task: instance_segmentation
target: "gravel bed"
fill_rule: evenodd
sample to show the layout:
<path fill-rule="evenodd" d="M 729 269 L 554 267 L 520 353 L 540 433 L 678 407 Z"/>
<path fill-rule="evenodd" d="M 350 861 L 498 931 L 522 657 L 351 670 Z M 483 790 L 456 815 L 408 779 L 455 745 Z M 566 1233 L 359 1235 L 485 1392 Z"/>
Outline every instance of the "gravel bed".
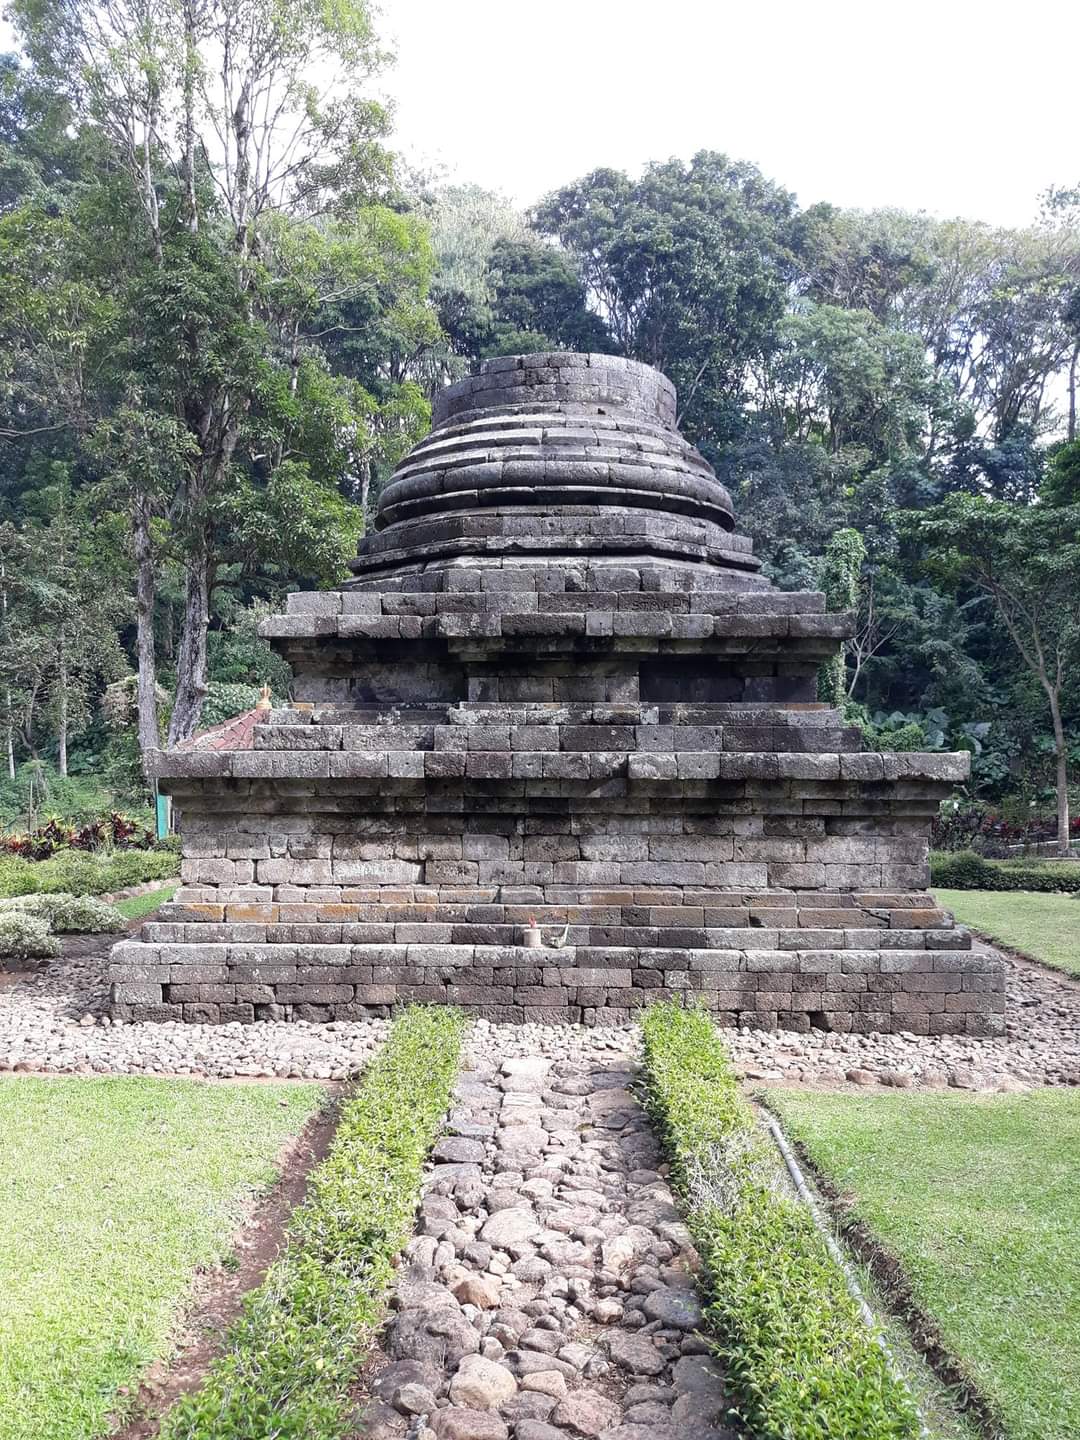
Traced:
<path fill-rule="evenodd" d="M 1006 1034 L 984 1040 L 957 1036 L 924 1037 L 906 1033 L 869 1036 L 787 1032 L 733 1031 L 725 1032 L 739 1073 L 748 1079 L 832 1086 L 836 1084 L 918 1086 L 948 1085 L 966 1089 L 1007 1090 L 1046 1085 L 1080 1085 L 1080 983 L 1040 965 L 999 953 L 1006 967 Z"/>
<path fill-rule="evenodd" d="M 63 957 L 30 974 L 0 976 L 0 1070 L 87 1074 L 119 1073 L 211 1076 L 215 1078 L 309 1078 L 341 1081 L 356 1074 L 383 1040 L 391 1022 L 379 1019 L 321 1025 L 304 1023 L 243 1025 L 159 1024 L 113 1025 L 105 1011 L 107 996 L 106 969 L 113 936 L 66 939 Z"/>
<path fill-rule="evenodd" d="M 0 976 L 0 1069 L 85 1073 L 203 1074 L 221 1078 L 261 1076 L 344 1080 L 355 1074 L 386 1034 L 388 1021 L 377 1019 L 321 1025 L 304 1023 L 239 1025 L 111 1024 L 105 1012 L 107 959 L 113 936 L 65 940 L 64 956 L 38 972 Z M 818 1085 L 854 1084 L 951 1085 L 979 1089 L 1080 1083 L 1080 983 L 1032 963 L 1004 956 L 1007 973 L 1006 1035 L 994 1038 L 922 1037 L 907 1034 L 866 1036 L 742 1030 L 725 1032 L 738 1069 L 748 1079 Z M 635 1026 L 587 1030 L 571 1026 L 492 1026 L 480 1021 L 475 1033 L 489 1038 L 506 1057 L 542 1054 L 553 1059 L 576 1058 L 587 1038 L 589 1049 L 634 1054 L 640 1041 Z"/>
<path fill-rule="evenodd" d="M 630 1087 L 638 1072 L 634 1056 L 616 1051 L 614 1034 L 548 1031 L 537 1037 L 542 1052 L 523 1055 L 520 1033 L 477 1027 L 446 1135 L 436 1147 L 418 1222 L 397 1282 L 396 1306 L 360 1429 L 371 1440 L 571 1440 L 735 1440 L 725 1423 L 728 1409 L 723 1372 L 695 1331 L 702 1318 L 692 1279 L 696 1257 L 662 1174 L 659 1146 Z"/>

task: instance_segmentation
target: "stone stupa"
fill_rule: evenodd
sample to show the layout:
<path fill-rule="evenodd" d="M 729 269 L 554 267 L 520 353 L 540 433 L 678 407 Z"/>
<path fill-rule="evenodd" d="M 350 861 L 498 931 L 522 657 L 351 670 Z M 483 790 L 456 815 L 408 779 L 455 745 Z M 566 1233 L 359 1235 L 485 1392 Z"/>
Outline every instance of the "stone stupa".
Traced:
<path fill-rule="evenodd" d="M 557 353 L 495 359 L 436 399 L 433 431 L 402 463 L 381 495 L 375 532 L 361 542 L 352 580 L 336 592 L 294 594 L 263 630 L 295 671 L 294 704 L 253 715 L 158 756 L 156 774 L 180 812 L 184 843 L 182 886 L 173 903 L 113 952 L 113 1010 L 119 1019 L 237 1020 L 359 1018 L 407 1001 L 449 1002 L 496 1020 L 622 1023 L 664 992 L 696 995 L 725 1023 L 798 1029 L 993 1034 L 1003 1025 L 1003 976 L 927 894 L 927 830 L 941 798 L 967 774 L 967 754 L 862 753 L 858 733 L 815 697 L 817 670 L 851 631 L 851 616 L 825 612 L 821 594 L 779 592 L 760 575 L 749 540 L 735 532 L 731 499 L 702 457 L 676 433 L 674 387 L 652 368 L 606 356 Z"/>

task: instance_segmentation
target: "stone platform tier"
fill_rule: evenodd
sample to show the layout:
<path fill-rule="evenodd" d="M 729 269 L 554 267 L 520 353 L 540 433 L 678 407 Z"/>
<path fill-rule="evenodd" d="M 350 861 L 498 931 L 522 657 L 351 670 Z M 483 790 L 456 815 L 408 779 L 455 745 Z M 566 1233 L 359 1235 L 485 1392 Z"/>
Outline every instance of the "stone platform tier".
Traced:
<path fill-rule="evenodd" d="M 183 883 L 174 903 L 113 953 L 114 1009 L 121 1019 L 348 1019 L 414 1000 L 453 1002 L 497 1020 L 622 1022 L 665 991 L 698 995 L 726 1024 L 985 1035 L 1002 1028 L 1002 976 L 927 895 L 927 829 L 941 799 L 967 772 L 967 755 L 861 753 L 858 733 L 816 700 L 816 671 L 851 629 L 850 617 L 826 613 L 820 594 L 776 592 L 756 571 L 749 544 L 733 533 L 730 499 L 704 461 L 673 431 L 674 391 L 656 372 L 608 357 L 544 356 L 500 360 L 439 398 L 435 429 L 383 490 L 377 533 L 362 542 L 354 582 L 339 592 L 296 595 L 263 629 L 296 672 L 294 704 L 156 756 L 156 774 L 182 815 Z"/>

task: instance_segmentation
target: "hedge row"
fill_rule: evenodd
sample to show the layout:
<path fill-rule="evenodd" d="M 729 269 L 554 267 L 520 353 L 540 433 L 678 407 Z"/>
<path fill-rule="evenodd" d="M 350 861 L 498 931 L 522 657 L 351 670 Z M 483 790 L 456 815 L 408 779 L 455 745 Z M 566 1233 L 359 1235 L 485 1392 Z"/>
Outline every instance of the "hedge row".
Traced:
<path fill-rule="evenodd" d="M 917 1411 L 905 1386 L 894 1377 L 810 1215 L 782 1181 L 778 1159 L 739 1092 L 724 1047 L 707 1013 L 668 1002 L 649 1007 L 644 1019 L 646 1105 L 666 1145 L 675 1183 L 704 1266 L 706 1319 L 745 1425 L 761 1440 L 909 1440 L 921 1433 Z"/>
<path fill-rule="evenodd" d="M 292 1214 L 284 1251 L 246 1302 L 201 1390 L 181 1400 L 168 1415 L 160 1433 L 163 1440 L 329 1440 L 350 1434 L 349 1392 L 384 1312 L 394 1276 L 393 1261 L 412 1231 L 424 1161 L 440 1129 L 458 1069 L 465 1021 L 457 1011 L 414 1007 L 396 1020 L 386 1043 L 366 1071 L 355 1096 L 345 1103 L 329 1157 L 310 1176 L 306 1201 Z"/>
<path fill-rule="evenodd" d="M 35 862 L 16 857 L 0 857 L 0 896 L 16 896 L 39 893 L 65 893 L 79 895 L 98 895 L 145 883 L 173 878 L 179 874 L 180 856 L 171 850 L 128 850 L 94 854 L 75 851 L 61 851 L 49 859 Z"/>
<path fill-rule="evenodd" d="M 990 861 L 970 850 L 954 852 L 932 852 L 930 858 L 931 885 L 938 888 L 968 890 L 1066 892 L 1080 890 L 1080 863 L 1065 861 Z"/>

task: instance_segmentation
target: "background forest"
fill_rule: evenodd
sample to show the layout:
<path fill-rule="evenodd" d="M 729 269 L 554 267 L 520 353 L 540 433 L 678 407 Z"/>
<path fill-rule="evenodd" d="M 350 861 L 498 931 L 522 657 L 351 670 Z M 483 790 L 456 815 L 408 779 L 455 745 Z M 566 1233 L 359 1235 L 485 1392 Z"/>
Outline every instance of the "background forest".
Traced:
<path fill-rule="evenodd" d="M 183 0 L 13 0 L 19 54 L 0 58 L 0 827 L 25 828 L 36 812 L 85 819 L 108 805 L 145 802 L 139 751 L 250 707 L 263 681 L 284 697 L 289 675 L 255 634 L 259 618 L 291 589 L 339 582 L 387 474 L 430 424 L 430 395 L 491 355 L 543 349 L 606 350 L 657 365 L 679 386 L 681 429 L 715 466 L 772 577 L 783 586 L 825 586 L 833 604 L 856 603 L 860 623 L 843 668 L 822 681 L 877 745 L 972 750 L 973 780 L 950 824 L 959 836 L 1029 827 L 1067 835 L 1069 764 L 1080 758 L 1080 441 L 1080 193 L 1066 176 L 1023 231 L 894 210 L 809 209 L 752 164 L 709 151 L 648 166 L 641 176 L 597 169 L 519 213 L 496 195 L 411 172 L 393 154 L 392 117 L 373 96 L 386 58 L 363 1 Z"/>

